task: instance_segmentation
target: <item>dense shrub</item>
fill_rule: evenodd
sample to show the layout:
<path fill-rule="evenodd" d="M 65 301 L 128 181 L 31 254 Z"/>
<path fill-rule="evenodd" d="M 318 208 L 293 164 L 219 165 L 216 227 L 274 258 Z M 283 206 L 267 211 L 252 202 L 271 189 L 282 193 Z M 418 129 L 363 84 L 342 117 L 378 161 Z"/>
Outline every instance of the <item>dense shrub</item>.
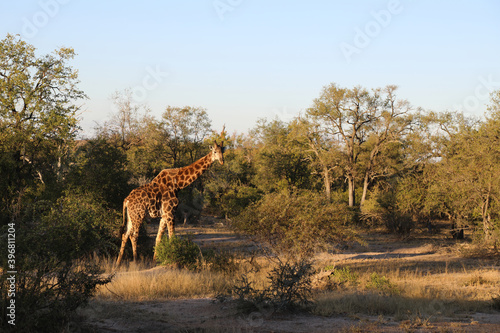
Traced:
<path fill-rule="evenodd" d="M 241 185 L 235 185 L 225 191 L 220 197 L 220 208 L 226 217 L 233 217 L 238 215 L 247 207 L 252 203 L 257 201 L 261 196 L 257 188 Z"/>
<path fill-rule="evenodd" d="M 81 188 L 100 196 L 106 206 L 119 210 L 122 208 L 123 199 L 127 196 L 131 188 L 128 182 L 130 174 L 127 170 L 127 161 L 125 153 L 121 150 L 102 138 L 85 141 L 79 143 L 74 153 L 74 163 L 71 168 L 66 180 L 67 185 L 73 188 Z"/>
<path fill-rule="evenodd" d="M 206 268 L 213 271 L 225 273 L 232 273 L 238 269 L 239 265 L 233 252 L 216 249 L 210 249 L 202 251 L 203 257 L 203 261 Z"/>
<path fill-rule="evenodd" d="M 237 296 L 237 300 L 240 309 L 249 312 L 264 308 L 269 308 L 274 311 L 278 312 L 295 310 L 306 306 L 310 304 L 311 286 L 311 278 L 314 273 L 311 263 L 305 260 L 297 261 L 284 261 L 278 260 L 278 264 L 269 272 L 267 277 L 269 284 L 265 289 L 255 289 L 253 285 L 244 274 L 236 282 L 232 292 Z"/>
<path fill-rule="evenodd" d="M 45 228 L 49 228 L 53 234 L 50 240 L 53 248 L 66 249 L 65 255 L 69 258 L 80 258 L 94 254 L 107 255 L 115 255 L 117 251 L 117 235 L 122 223 L 121 214 L 114 210 L 105 207 L 106 203 L 102 202 L 100 198 L 91 193 L 75 190 L 71 190 L 64 193 L 50 209 L 41 216 L 41 222 L 40 227 Z"/>
<path fill-rule="evenodd" d="M 332 289 L 338 289 L 346 287 L 355 286 L 359 285 L 359 274 L 353 271 L 348 267 L 342 268 L 334 268 L 332 272 L 329 276 L 328 282 L 327 286 Z"/>
<path fill-rule="evenodd" d="M 270 282 L 269 288 L 267 292 L 271 303 L 277 311 L 292 310 L 296 308 L 310 304 L 311 284 L 311 278 L 314 273 L 311 263 L 307 261 L 294 262 L 282 262 L 280 261 L 277 267 L 276 267 L 267 275 Z"/>
<path fill-rule="evenodd" d="M 170 238 L 167 237 L 163 237 L 160 243 L 155 250 L 156 250 L 157 262 L 163 265 L 172 265 L 180 268 L 195 269 L 199 263 L 201 253 L 199 247 L 192 240 L 176 236 L 175 236 Z"/>
<path fill-rule="evenodd" d="M 15 301 L 16 307 L 16 331 L 56 332 L 61 330 L 67 323 L 73 311 L 81 305 L 85 305 L 98 286 L 109 282 L 112 277 L 103 277 L 98 265 L 85 263 L 82 259 L 94 253 L 108 253 L 113 250 L 112 236 L 110 231 L 115 217 L 89 196 L 68 193 L 54 204 L 42 203 L 36 207 L 27 210 L 27 214 L 15 221 L 16 245 L 15 259 L 16 279 Z M 6 256 L 2 256 L 1 297 L 0 326 L 4 328 L 12 327 L 7 323 L 6 310 L 10 298 L 7 292 L 7 287 L 10 268 L 5 261 Z M 0 241 L 1 248 L 7 248 L 3 236 Z"/>
<path fill-rule="evenodd" d="M 352 213 L 344 203 L 330 203 L 323 195 L 304 190 L 295 192 L 285 191 L 265 195 L 260 201 L 247 207 L 232 224 L 236 229 L 253 235 L 268 244 L 276 251 L 294 256 L 306 256 L 319 249 L 324 249 L 330 242 L 341 242 L 354 239 L 355 235 L 349 225 L 352 219 Z"/>
<path fill-rule="evenodd" d="M 415 226 L 412 217 L 409 212 L 403 211 L 398 208 L 396 193 L 394 191 L 390 190 L 375 189 L 371 194 L 370 198 L 361 206 L 361 218 L 364 223 L 368 225 L 382 225 L 386 227 L 389 232 L 407 236 Z"/>

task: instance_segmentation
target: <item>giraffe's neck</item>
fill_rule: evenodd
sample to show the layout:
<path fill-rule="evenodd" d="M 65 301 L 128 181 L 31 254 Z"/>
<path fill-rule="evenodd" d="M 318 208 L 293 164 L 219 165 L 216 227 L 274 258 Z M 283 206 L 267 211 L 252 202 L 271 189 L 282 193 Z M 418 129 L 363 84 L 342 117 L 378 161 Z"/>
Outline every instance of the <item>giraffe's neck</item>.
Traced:
<path fill-rule="evenodd" d="M 192 183 L 205 171 L 210 167 L 213 162 L 212 153 L 209 154 L 201 158 L 195 162 L 188 166 L 184 167 L 178 169 L 177 178 L 177 186 L 179 190 L 188 186 Z"/>

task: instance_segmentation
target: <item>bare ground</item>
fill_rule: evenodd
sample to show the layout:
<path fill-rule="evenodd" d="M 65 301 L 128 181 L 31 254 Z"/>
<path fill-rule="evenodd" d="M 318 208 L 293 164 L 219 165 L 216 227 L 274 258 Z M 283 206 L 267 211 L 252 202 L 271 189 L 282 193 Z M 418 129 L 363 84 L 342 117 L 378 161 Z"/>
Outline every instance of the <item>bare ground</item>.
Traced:
<path fill-rule="evenodd" d="M 417 315 L 409 319 L 400 321 L 390 317 L 349 314 L 325 317 L 302 313 L 279 314 L 264 310 L 243 315 L 232 301 L 218 302 L 211 298 L 171 299 L 159 301 L 132 302 L 92 300 L 87 308 L 81 310 L 76 321 L 71 324 L 70 330 L 77 332 L 291 332 L 448 332 L 500 332 L 500 312 L 455 314 L 451 317 L 433 316 L 425 317 Z M 386 235 L 367 240 L 369 245 L 353 247 L 341 253 L 319 255 L 316 260 L 335 263 L 339 265 L 347 263 L 360 266 L 396 259 L 421 264 L 423 268 L 428 264 L 449 266 L 474 264 L 498 266 L 498 259 L 494 260 L 465 259 L 440 242 L 438 246 L 433 238 L 425 239 L 398 241 L 391 236 Z M 212 224 L 211 228 L 193 227 L 176 229 L 181 233 L 192 233 L 196 242 L 202 246 L 217 246 L 246 247 L 253 246 L 243 239 L 225 229 Z"/>
<path fill-rule="evenodd" d="M 500 314 L 483 314 L 479 313 L 448 318 L 416 318 L 412 320 L 396 321 L 392 318 L 352 315 L 328 317 L 314 316 L 306 313 L 290 314 L 277 314 L 262 312 L 253 312 L 245 315 L 239 314 L 233 304 L 216 303 L 211 299 L 184 299 L 148 302 L 92 302 L 89 307 L 85 310 L 86 322 L 78 324 L 81 332 L 291 332 L 295 333 L 302 332 L 421 332 L 500 332 Z"/>

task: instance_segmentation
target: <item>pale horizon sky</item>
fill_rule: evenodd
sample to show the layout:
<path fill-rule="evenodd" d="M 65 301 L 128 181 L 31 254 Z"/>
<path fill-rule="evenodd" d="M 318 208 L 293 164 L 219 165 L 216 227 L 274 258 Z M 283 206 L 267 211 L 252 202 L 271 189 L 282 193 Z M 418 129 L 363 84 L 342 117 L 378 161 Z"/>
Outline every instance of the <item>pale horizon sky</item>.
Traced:
<path fill-rule="evenodd" d="M 371 89 L 393 84 L 399 86 L 398 97 L 409 100 L 413 106 L 435 111 L 458 111 L 478 117 L 484 115 L 491 91 L 500 89 L 500 1 L 419 1 L 415 0 L 365 1 L 267 1 L 257 0 L 141 1 L 25 0 L 0 3 L 0 39 L 9 34 L 19 34 L 23 39 L 36 47 L 39 56 L 63 46 L 74 48 L 77 56 L 70 64 L 79 71 L 80 87 L 89 97 L 84 103 L 82 118 L 83 135 L 91 136 L 96 122 L 102 124 L 113 112 L 110 96 L 117 91 L 132 89 L 136 103 L 148 105 L 154 115 L 159 118 L 166 106 L 196 106 L 206 108 L 215 131 L 225 124 L 228 132 L 243 133 L 254 127 L 259 118 L 288 120 L 306 110 L 319 95 L 323 86 L 333 82 L 349 88 L 358 85 Z"/>

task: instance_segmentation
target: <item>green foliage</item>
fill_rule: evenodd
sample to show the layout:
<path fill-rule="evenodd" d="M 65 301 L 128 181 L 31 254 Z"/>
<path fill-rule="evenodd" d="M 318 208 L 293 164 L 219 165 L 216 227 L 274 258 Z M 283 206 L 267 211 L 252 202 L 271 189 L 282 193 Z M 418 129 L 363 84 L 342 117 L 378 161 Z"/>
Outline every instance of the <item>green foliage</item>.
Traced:
<path fill-rule="evenodd" d="M 257 201 L 261 198 L 261 194 L 257 188 L 241 185 L 243 186 L 236 186 L 229 189 L 222 194 L 220 199 L 220 203 L 222 211 L 224 212 L 226 216 L 231 217 L 237 216 L 247 207 L 251 204 Z"/>
<path fill-rule="evenodd" d="M 91 192 L 78 189 L 65 192 L 69 172 L 73 165 L 70 157 L 78 130 L 78 101 L 87 97 L 78 87 L 78 72 L 67 64 L 76 55 L 71 48 L 61 48 L 48 55 L 37 56 L 33 46 L 12 35 L 8 35 L 0 43 L 0 139 L 0 195 L 1 227 L 0 248 L 7 249 L 6 227 L 8 223 L 15 225 L 16 237 L 16 327 L 19 331 L 54 332 L 62 329 L 67 322 L 70 315 L 78 306 L 85 304 L 95 291 L 96 287 L 109 282 L 109 278 L 101 276 L 98 266 L 82 263 L 81 259 L 95 253 L 113 253 L 116 248 L 113 235 L 116 228 L 117 217 L 115 213 L 104 208 Z M 1 256 L 0 261 L 2 265 L 0 325 L 2 329 L 8 327 L 5 314 L 8 299 L 6 278 L 8 274 L 6 256 Z"/>
<path fill-rule="evenodd" d="M 283 191 L 278 193 L 271 193 L 266 195 L 258 202 L 247 207 L 239 217 L 234 221 L 233 226 L 239 230 L 256 236 L 261 240 L 268 244 L 279 253 L 287 253 L 291 256 L 307 256 L 319 249 L 326 248 L 330 242 L 340 242 L 355 239 L 354 232 L 349 227 L 352 217 L 352 213 L 344 203 L 331 203 L 322 195 L 309 191 Z"/>
<path fill-rule="evenodd" d="M 329 284 L 328 282 L 329 287 L 334 289 L 352 286 L 353 287 L 359 284 L 359 275 L 355 272 L 351 271 L 349 267 L 339 268 L 334 268 L 333 272 L 329 276 Z"/>
<path fill-rule="evenodd" d="M 367 288 L 372 289 L 374 289 L 385 295 L 396 295 L 400 294 L 400 291 L 395 284 L 391 282 L 388 278 L 384 276 L 380 276 L 380 275 L 376 273 L 372 273 L 370 276 L 370 279 L 367 285 Z"/>
<path fill-rule="evenodd" d="M 182 268 L 186 268 L 191 270 L 197 268 L 201 255 L 200 248 L 192 240 L 175 236 L 171 238 L 165 237 L 164 236 L 157 248 L 155 249 L 158 263 L 165 265 L 170 265 Z"/>
<path fill-rule="evenodd" d="M 78 89 L 78 73 L 67 64 L 76 55 L 71 48 L 62 48 L 44 56 L 36 56 L 34 47 L 15 36 L 8 35 L 0 43 L 0 117 L 0 169 L 2 176 L 0 182 L 0 211 L 4 212 L 0 217 L 0 222 L 6 223 L 18 212 L 15 202 L 32 200 L 46 191 L 57 195 L 69 164 L 67 158 L 78 129 L 77 121 L 78 100 L 86 97 L 84 93 Z"/>
<path fill-rule="evenodd" d="M 330 169 L 341 169 L 343 178 L 348 182 L 349 206 L 355 207 L 355 194 L 357 183 L 363 183 L 362 205 L 368 189 L 375 177 L 386 177 L 395 173 L 397 161 L 399 157 L 397 142 L 409 131 L 414 118 L 408 113 L 412 108 L 406 100 L 399 100 L 396 96 L 397 87 L 391 85 L 381 88 L 371 90 L 358 86 L 351 88 L 343 88 L 333 83 L 324 87 L 319 97 L 314 100 L 312 107 L 307 110 L 306 116 L 309 122 L 306 132 L 307 141 L 315 154 L 315 158 L 323 170 L 325 180 Z M 341 151 L 338 158 L 331 158 L 336 150 Z M 325 146 L 324 141 L 330 143 Z M 334 153 L 326 153 L 328 150 Z"/>
<path fill-rule="evenodd" d="M 411 154 L 418 152 L 415 157 L 419 160 L 411 171 L 399 178 L 395 196 L 397 208 L 400 212 L 427 218 L 434 217 L 446 217 L 457 227 L 469 227 L 476 230 L 478 237 L 474 239 L 488 247 L 499 243 L 495 231 L 498 227 L 500 212 L 498 202 L 500 183 L 498 175 L 500 171 L 499 131 L 498 110 L 498 92 L 492 95 L 491 113 L 484 122 L 453 112 L 448 112 L 439 114 L 431 113 L 421 119 L 424 126 L 419 136 L 413 135 L 409 150 Z"/>
<path fill-rule="evenodd" d="M 430 179 L 423 174 L 423 172 L 417 173 L 409 173 L 403 176 L 398 180 L 397 189 L 395 196 L 395 205 L 399 211 L 408 214 L 430 217 L 433 212 L 438 211 L 434 208 L 439 204 L 435 198 L 431 197 L 428 192 L 429 183 Z"/>
<path fill-rule="evenodd" d="M 116 230 L 117 215 L 103 207 L 90 196 L 79 193 L 67 193 L 55 203 L 42 202 L 25 210 L 23 217 L 15 221 L 16 237 L 16 327 L 22 331 L 53 332 L 59 330 L 67 323 L 72 312 L 78 307 L 85 304 L 93 295 L 97 286 L 108 283 L 111 278 L 102 276 L 100 268 L 94 264 L 83 263 L 80 259 L 91 256 L 95 253 L 114 254 L 116 249 L 112 232 Z M 1 326 L 6 327 L 5 305 L 10 301 L 6 292 L 7 263 L 5 257 L 1 257 L 3 273 L 1 277 L 2 288 L 1 297 L 2 309 Z M 0 248 L 7 248 L 4 237 L 0 237 Z"/>
<path fill-rule="evenodd" d="M 385 225 L 388 231 L 402 235 L 408 235 L 414 227 L 414 222 L 410 214 L 400 211 L 397 204 L 397 193 L 392 186 L 384 190 L 380 188 L 375 189 L 371 194 L 370 198 L 366 200 L 364 204 L 361 208 L 361 214 L 362 220 L 369 225 Z"/>
<path fill-rule="evenodd" d="M 203 149 L 203 140 L 210 132 L 211 121 L 205 109 L 200 107 L 190 107 L 192 106 L 178 107 L 168 106 L 163 113 L 159 129 L 161 133 L 165 133 L 168 138 L 164 143 L 167 147 L 166 154 L 171 158 L 172 162 L 171 166 L 176 167 L 184 166 L 193 162 L 200 157 L 200 153 Z"/>
<path fill-rule="evenodd" d="M 129 174 L 126 170 L 127 161 L 125 153 L 121 149 L 117 148 L 102 138 L 80 142 L 74 154 L 75 163 L 68 175 L 67 180 L 67 186 L 71 188 L 82 188 L 89 192 L 93 193 L 100 198 L 110 207 L 121 210 L 124 198 L 127 196 L 131 189 L 128 184 Z"/>
<path fill-rule="evenodd" d="M 309 189 L 311 182 L 311 171 L 306 152 L 302 148 L 293 138 L 292 133 L 292 128 L 286 123 L 276 120 L 269 122 L 262 119 L 252 133 L 256 138 L 256 143 L 262 145 L 255 157 L 255 163 L 256 172 L 253 181 L 256 187 L 265 193 L 284 190 L 291 188 Z"/>
<path fill-rule="evenodd" d="M 242 147 L 237 147 L 226 151 L 224 165 L 209 169 L 203 177 L 204 191 L 205 200 L 207 204 L 207 209 L 213 213 L 230 218 L 238 215 L 250 204 L 260 199 L 261 193 L 256 186 L 252 183 L 252 179 L 255 173 L 254 165 L 249 160 L 250 149 Z"/>
<path fill-rule="evenodd" d="M 56 202 L 41 218 L 40 228 L 49 230 L 53 234 L 51 238 L 52 246 L 60 251 L 59 257 L 65 256 L 68 258 L 80 258 L 89 256 L 94 254 L 109 255 L 113 255 L 117 252 L 116 235 L 121 223 L 121 217 L 119 213 L 105 207 L 98 197 L 91 192 L 80 192 L 80 190 L 68 190 Z"/>
<path fill-rule="evenodd" d="M 210 249 L 202 251 L 204 264 L 208 269 L 213 271 L 227 273 L 233 273 L 238 269 L 239 265 L 234 254 L 234 253 L 218 249 Z"/>

